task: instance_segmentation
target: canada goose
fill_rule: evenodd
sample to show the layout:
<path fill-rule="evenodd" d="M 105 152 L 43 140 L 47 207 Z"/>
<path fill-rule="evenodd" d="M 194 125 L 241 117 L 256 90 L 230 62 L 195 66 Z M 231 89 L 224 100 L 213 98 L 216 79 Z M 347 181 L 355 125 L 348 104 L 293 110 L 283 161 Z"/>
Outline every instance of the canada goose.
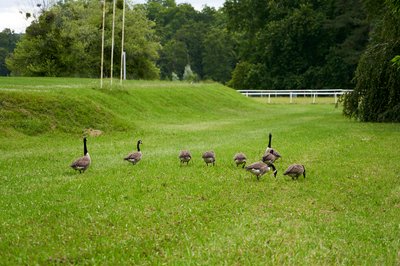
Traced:
<path fill-rule="evenodd" d="M 304 179 L 306 176 L 306 171 L 304 165 L 296 164 L 291 164 L 284 173 L 283 175 L 287 175 L 291 176 L 293 180 L 298 178 L 301 175 L 303 175 Z"/>
<path fill-rule="evenodd" d="M 268 151 L 266 151 L 262 158 L 262 161 L 267 164 L 269 165 L 274 163 L 276 161 L 277 157 L 273 154 L 273 150 L 271 149 Z"/>
<path fill-rule="evenodd" d="M 182 150 L 179 155 L 179 157 L 181 164 L 185 163 L 186 162 L 187 164 L 187 166 L 192 157 L 190 151 L 184 150 Z"/>
<path fill-rule="evenodd" d="M 281 156 L 277 150 L 272 148 L 271 145 L 272 139 L 272 135 L 273 134 L 269 133 L 269 141 L 268 146 L 264 154 L 264 156 L 269 156 L 268 154 L 270 153 L 275 156 L 275 160 L 274 161 L 280 158 Z"/>
<path fill-rule="evenodd" d="M 215 159 L 216 161 L 215 154 L 213 151 L 208 151 L 206 152 L 202 155 L 202 157 L 208 167 L 209 162 L 210 163 L 212 163 L 214 167 L 215 163 Z"/>
<path fill-rule="evenodd" d="M 237 166 L 242 165 L 242 168 L 244 168 L 246 163 L 246 159 L 247 159 L 245 154 L 241 152 L 235 155 L 233 159 Z"/>
<path fill-rule="evenodd" d="M 142 157 L 142 154 L 140 150 L 140 144 L 142 144 L 142 141 L 140 140 L 138 140 L 137 145 L 137 151 L 129 154 L 123 159 L 126 160 L 130 162 L 134 165 L 140 161 Z"/>
<path fill-rule="evenodd" d="M 70 165 L 73 169 L 78 170 L 79 170 L 80 173 L 85 172 L 85 170 L 89 167 L 91 163 L 91 159 L 87 149 L 87 145 L 86 144 L 87 140 L 85 136 L 83 139 L 84 145 L 84 156 L 76 160 Z"/>
<path fill-rule="evenodd" d="M 274 175 L 276 178 L 277 171 L 274 165 L 273 164 L 269 165 L 268 165 L 263 162 L 256 162 L 246 167 L 246 170 L 251 172 L 252 174 L 256 175 L 258 181 L 260 177 L 261 176 L 270 171 L 270 166 L 273 170 Z"/>

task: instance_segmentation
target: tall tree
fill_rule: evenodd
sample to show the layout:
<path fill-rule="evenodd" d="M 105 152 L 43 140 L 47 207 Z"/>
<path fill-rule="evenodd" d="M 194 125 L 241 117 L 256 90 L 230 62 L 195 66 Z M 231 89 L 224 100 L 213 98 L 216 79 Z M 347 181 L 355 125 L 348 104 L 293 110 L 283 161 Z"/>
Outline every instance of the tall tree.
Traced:
<path fill-rule="evenodd" d="M 204 78 L 224 83 L 228 82 L 231 78 L 231 74 L 235 66 L 236 62 L 236 55 L 235 51 L 237 43 L 235 37 L 227 32 L 226 28 L 216 27 L 212 27 L 206 34 L 203 41 L 204 45 L 203 56 L 203 68 Z"/>
<path fill-rule="evenodd" d="M 176 5 L 175 0 L 150 0 L 144 5 L 148 13 L 148 18 L 156 23 L 156 28 L 162 47 L 160 54 L 160 58 L 157 63 L 161 70 L 161 78 L 166 79 L 170 79 L 173 73 L 183 79 L 184 71 L 188 64 L 191 70 L 201 79 L 205 78 L 225 82 L 230 79 L 230 73 L 234 64 L 234 57 L 235 53 L 232 50 L 235 46 L 226 30 L 226 19 L 222 12 L 210 7 L 205 6 L 201 12 L 197 11 L 189 4 L 182 4 Z"/>
<path fill-rule="evenodd" d="M 13 56 L 6 62 L 14 75 L 37 76 L 72 76 L 95 77 L 99 75 L 100 64 L 102 4 L 97 1 L 76 0 L 60 2 L 41 14 L 27 29 L 25 35 L 19 43 Z M 144 9 L 128 6 L 125 19 L 125 47 L 127 59 L 128 78 L 134 78 L 151 79 L 158 78 L 159 71 L 155 64 L 158 54 L 159 44 L 155 41 L 154 28 L 154 23 L 148 20 Z M 106 38 L 105 50 L 107 55 L 111 53 L 111 47 L 112 1 L 107 0 Z M 121 23 L 116 23 L 116 40 L 115 51 L 120 51 L 120 45 Z M 119 74 L 120 67 L 120 59 L 114 60 L 114 76 Z M 118 0 L 116 20 L 121 22 L 122 6 Z M 110 76 L 109 59 L 105 63 L 105 74 Z"/>
<path fill-rule="evenodd" d="M 224 8 L 228 15 L 230 30 L 237 32 L 241 36 L 239 55 L 242 65 L 246 62 L 247 73 L 242 73 L 245 68 L 240 69 L 241 75 L 245 80 L 237 82 L 250 88 L 261 89 L 338 88 L 348 87 L 358 60 L 358 56 L 365 46 L 368 26 L 365 20 L 365 15 L 359 0 L 352 0 L 348 1 L 340 0 L 287 1 L 265 0 L 259 1 L 253 0 L 226 0 Z M 337 69 L 333 73 L 331 69 Z"/>
<path fill-rule="evenodd" d="M 354 117 L 361 121 L 370 121 L 385 122 L 387 121 L 400 122 L 400 68 L 392 62 L 396 55 L 400 55 L 400 5 L 398 0 L 387 0 L 383 2 L 364 0 L 373 28 L 370 34 L 370 42 L 366 50 L 361 57 L 355 76 L 356 86 L 354 91 L 345 98 L 344 107 L 344 114 L 350 117 Z"/>
<path fill-rule="evenodd" d="M 5 76 L 10 74 L 10 72 L 5 63 L 7 57 L 11 55 L 16 46 L 16 45 L 19 40 L 21 36 L 21 34 L 17 34 L 13 31 L 7 28 L 0 32 L 0 76 Z"/>

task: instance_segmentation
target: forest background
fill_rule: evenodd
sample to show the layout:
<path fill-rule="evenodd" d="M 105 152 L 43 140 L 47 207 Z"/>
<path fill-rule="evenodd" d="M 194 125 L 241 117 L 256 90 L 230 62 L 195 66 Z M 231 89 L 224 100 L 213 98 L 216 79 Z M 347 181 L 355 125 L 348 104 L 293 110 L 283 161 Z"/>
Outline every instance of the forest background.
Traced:
<path fill-rule="evenodd" d="M 236 89 L 354 89 L 353 93 L 346 98 L 344 104 L 344 114 L 362 121 L 400 121 L 400 0 L 377 1 L 373 0 L 309 0 L 287 1 L 265 0 L 227 0 L 222 8 L 218 9 L 206 6 L 199 12 L 189 4 L 176 4 L 175 0 L 149 0 L 144 5 L 126 1 L 124 49 L 127 55 L 127 78 L 132 79 L 157 79 L 197 81 L 211 80 L 225 84 Z M 26 16 L 35 18 L 24 34 L 17 34 L 9 29 L 4 29 L 0 34 L 0 75 L 70 77 L 99 77 L 102 22 L 102 1 L 75 0 L 63 0 L 50 5 L 39 6 L 39 12 L 26 12 Z M 121 64 L 121 45 L 123 0 L 116 0 L 116 13 L 113 76 L 119 76 Z M 105 55 L 111 54 L 113 0 L 106 0 Z M 111 77 L 110 56 L 105 56 L 105 77 Z"/>

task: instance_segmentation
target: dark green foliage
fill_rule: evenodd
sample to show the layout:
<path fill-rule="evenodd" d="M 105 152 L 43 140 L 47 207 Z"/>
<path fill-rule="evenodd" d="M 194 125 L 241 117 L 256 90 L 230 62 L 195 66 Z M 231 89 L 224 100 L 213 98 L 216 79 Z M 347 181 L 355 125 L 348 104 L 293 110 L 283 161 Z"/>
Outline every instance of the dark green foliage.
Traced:
<path fill-rule="evenodd" d="M 203 45 L 204 43 L 203 62 L 203 72 L 204 78 L 213 80 L 225 83 L 231 79 L 231 74 L 234 68 L 236 61 L 236 57 L 235 50 L 238 42 L 233 35 L 229 34 L 225 28 L 219 27 L 214 27 L 207 32 L 204 38 Z"/>
<path fill-rule="evenodd" d="M 230 29 L 239 33 L 241 37 L 239 56 L 241 60 L 249 62 L 255 66 L 246 76 L 246 87 L 253 89 L 290 89 L 349 88 L 358 59 L 366 44 L 368 26 L 362 6 L 359 0 L 345 1 L 340 0 L 330 1 L 282 1 L 278 3 L 274 1 L 237 1 L 229 0 L 224 4 L 228 17 Z"/>
<path fill-rule="evenodd" d="M 236 61 L 235 52 L 235 47 L 236 43 L 233 36 L 226 31 L 226 18 L 222 12 L 206 6 L 201 12 L 197 11 L 189 4 L 182 4 L 176 5 L 175 1 L 150 0 L 144 5 L 147 11 L 148 18 L 156 23 L 156 30 L 159 37 L 162 48 L 160 52 L 160 57 L 157 63 L 161 71 L 161 79 L 171 79 L 172 73 L 176 73 L 182 80 L 185 68 L 188 64 L 200 79 L 210 79 L 221 82 L 227 82 L 231 77 L 231 72 Z"/>
<path fill-rule="evenodd" d="M 244 61 L 238 63 L 233 71 L 232 75 L 232 79 L 229 81 L 228 86 L 232 87 L 239 90 L 251 88 L 249 80 L 250 74 L 255 67 L 256 66 L 252 64 Z"/>
<path fill-rule="evenodd" d="M 382 4 L 381 6 L 368 9 L 375 28 L 371 33 L 371 41 L 367 49 L 360 60 L 355 77 L 356 85 L 355 91 L 345 98 L 344 114 L 350 117 L 354 117 L 362 121 L 389 122 L 400 122 L 400 69 L 392 62 L 396 55 L 400 55 L 400 17 L 396 9 L 389 9 L 389 6 Z M 377 7 L 380 12 L 377 13 Z"/>
<path fill-rule="evenodd" d="M 12 53 L 15 48 L 17 43 L 21 36 L 21 34 L 17 34 L 13 31 L 7 28 L 0 32 L 0 76 L 6 76 L 10 74 L 10 72 L 5 63 L 7 57 Z"/>

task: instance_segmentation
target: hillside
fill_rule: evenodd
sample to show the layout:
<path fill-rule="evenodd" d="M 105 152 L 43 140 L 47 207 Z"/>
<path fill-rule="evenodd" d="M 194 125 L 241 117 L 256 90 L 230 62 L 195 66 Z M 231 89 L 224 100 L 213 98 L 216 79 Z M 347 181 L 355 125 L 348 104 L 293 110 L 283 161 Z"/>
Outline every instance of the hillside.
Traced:
<path fill-rule="evenodd" d="M 28 84 L 33 79 L 25 78 L 0 78 L 0 115 L 1 119 L 0 128 L 2 133 L 13 131 L 29 135 L 43 134 L 52 131 L 70 133 L 82 133 L 83 129 L 93 128 L 104 132 L 121 131 L 139 128 L 153 122 L 160 121 L 164 123 L 179 123 L 193 119 L 206 120 L 210 118 L 229 117 L 245 112 L 251 108 L 261 108 L 257 104 L 241 96 L 234 91 L 218 84 L 197 84 L 162 82 L 149 82 L 131 81 L 125 82 L 123 86 L 117 86 L 113 88 L 98 89 L 98 81 L 83 79 L 34 79 L 37 84 Z"/>

